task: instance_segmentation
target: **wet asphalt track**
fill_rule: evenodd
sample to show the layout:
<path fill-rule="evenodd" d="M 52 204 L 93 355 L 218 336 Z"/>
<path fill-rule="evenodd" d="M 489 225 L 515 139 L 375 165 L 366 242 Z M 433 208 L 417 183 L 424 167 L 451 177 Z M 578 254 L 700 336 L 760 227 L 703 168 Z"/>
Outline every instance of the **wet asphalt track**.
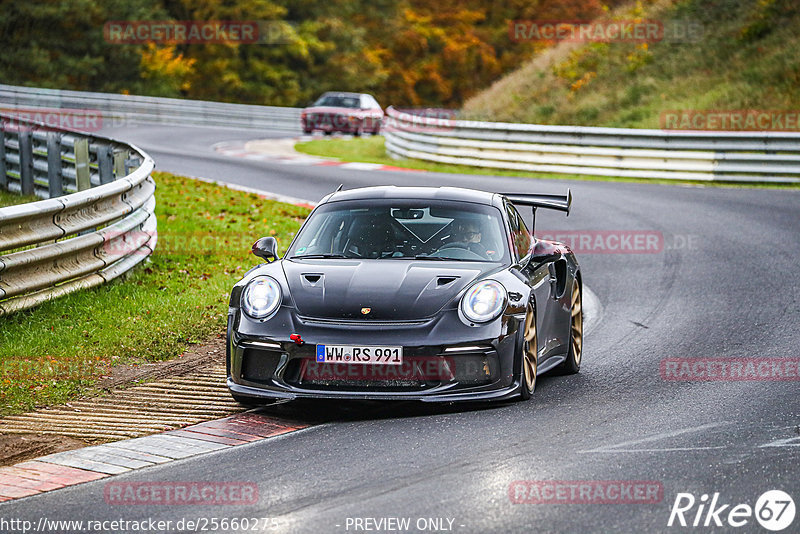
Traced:
<path fill-rule="evenodd" d="M 704 532 L 712 529 L 667 527 L 669 512 L 677 492 L 719 494 L 721 504 L 753 504 L 765 490 L 783 489 L 800 505 L 800 388 L 797 381 L 677 382 L 663 380 L 658 370 L 661 359 L 687 357 L 800 357 L 800 284 L 800 191 L 708 188 L 580 181 L 576 182 L 402 172 L 371 172 L 248 161 L 218 155 L 210 148 L 213 143 L 270 136 L 253 132 L 141 126 L 115 136 L 139 145 L 156 159 L 158 169 L 218 180 L 315 201 L 344 182 L 346 188 L 380 184 L 461 186 L 500 191 L 574 192 L 572 216 L 541 212 L 536 228 L 551 230 L 655 231 L 663 235 L 664 250 L 645 254 L 578 253 L 586 282 L 598 296 L 604 308 L 603 320 L 585 339 L 583 370 L 578 376 L 542 376 L 532 402 L 451 406 L 363 403 L 300 403 L 264 411 L 323 419 L 329 422 L 289 435 L 115 477 L 114 481 L 249 481 L 259 483 L 259 504 L 245 507 L 109 506 L 103 499 L 104 480 L 0 505 L 0 517 L 26 519 L 162 519 L 242 517 L 277 518 L 278 526 L 266 532 L 355 532 L 346 518 L 410 517 L 412 533 L 418 518 L 448 518 L 454 532 Z M 649 480 L 663 484 L 663 499 L 657 504 L 511 504 L 508 485 L 517 480 Z M 716 531 L 767 532 L 750 517 L 747 526 Z M 800 516 L 785 532 L 800 532 Z"/>

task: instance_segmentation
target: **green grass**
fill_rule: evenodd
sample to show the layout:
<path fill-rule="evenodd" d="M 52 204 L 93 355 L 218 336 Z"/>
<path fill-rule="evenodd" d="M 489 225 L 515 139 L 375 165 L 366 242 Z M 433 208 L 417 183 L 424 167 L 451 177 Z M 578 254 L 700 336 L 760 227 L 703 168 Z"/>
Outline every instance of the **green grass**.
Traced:
<path fill-rule="evenodd" d="M 309 212 L 306 208 L 263 199 L 255 195 L 232 190 L 216 185 L 164 173 L 155 173 L 159 243 L 151 259 L 139 266 L 125 278 L 91 290 L 75 293 L 27 311 L 0 318 L 0 416 L 67 401 L 85 392 L 114 365 L 161 361 L 180 355 L 190 346 L 224 330 L 230 289 L 250 267 L 261 262 L 250 254 L 250 246 L 259 236 L 274 235 L 284 249 Z"/>
<path fill-rule="evenodd" d="M 538 173 L 485 168 L 439 163 L 413 159 L 393 159 L 386 154 L 383 136 L 372 136 L 357 138 L 328 138 L 297 143 L 294 148 L 299 152 L 316 156 L 337 158 L 343 161 L 373 163 L 381 164 L 410 169 L 434 172 L 480 175 L 523 177 L 538 179 L 562 179 L 592 181 L 607 181 L 658 184 L 671 184 L 736 187 L 747 188 L 800 189 L 800 184 L 770 184 L 714 181 L 716 182 L 700 181 L 634 178 L 546 173 Z"/>
<path fill-rule="evenodd" d="M 645 128 L 661 128 L 661 113 L 670 110 L 748 110 L 795 111 L 800 108 L 800 4 L 795 0 L 660 0 L 638 2 L 616 11 L 612 16 L 619 19 L 641 18 L 662 21 L 688 21 L 703 29 L 700 38 L 693 42 L 658 42 L 643 44 L 624 42 L 580 44 L 564 43 L 547 49 L 464 104 L 463 113 L 466 118 L 529 123 Z"/>
<path fill-rule="evenodd" d="M 24 196 L 16 194 L 11 193 L 7 191 L 0 189 L 0 208 L 7 206 L 31 202 L 39 200 L 38 198 L 32 195 L 28 195 Z"/>

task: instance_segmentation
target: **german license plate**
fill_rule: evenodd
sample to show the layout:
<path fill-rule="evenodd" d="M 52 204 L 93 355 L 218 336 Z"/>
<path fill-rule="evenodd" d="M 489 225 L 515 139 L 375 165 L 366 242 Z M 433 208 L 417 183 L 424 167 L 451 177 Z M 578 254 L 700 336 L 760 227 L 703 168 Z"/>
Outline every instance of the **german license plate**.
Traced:
<path fill-rule="evenodd" d="M 351 345 L 326 345 L 318 344 L 316 348 L 316 362 L 323 363 L 373 364 L 376 365 L 401 365 L 403 360 L 403 348 L 399 346 L 373 346 Z"/>

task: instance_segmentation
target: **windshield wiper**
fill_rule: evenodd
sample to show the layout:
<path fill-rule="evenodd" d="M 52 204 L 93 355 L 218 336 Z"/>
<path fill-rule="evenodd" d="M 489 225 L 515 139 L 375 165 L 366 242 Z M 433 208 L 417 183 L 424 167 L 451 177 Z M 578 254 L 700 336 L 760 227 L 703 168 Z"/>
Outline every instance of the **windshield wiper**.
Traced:
<path fill-rule="evenodd" d="M 295 255 L 290 257 L 289 259 L 329 259 L 333 258 L 337 259 L 346 258 L 353 258 L 342 254 L 310 254 L 308 255 Z"/>
<path fill-rule="evenodd" d="M 463 260 L 455 258 L 446 257 L 438 256 L 418 255 L 413 257 L 415 258 L 413 259 L 422 260 L 445 261 L 463 261 Z"/>

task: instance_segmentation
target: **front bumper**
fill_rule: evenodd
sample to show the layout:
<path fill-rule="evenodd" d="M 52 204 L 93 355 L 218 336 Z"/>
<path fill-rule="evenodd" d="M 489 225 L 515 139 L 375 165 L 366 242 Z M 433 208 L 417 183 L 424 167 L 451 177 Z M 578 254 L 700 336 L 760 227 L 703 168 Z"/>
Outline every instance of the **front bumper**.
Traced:
<path fill-rule="evenodd" d="M 519 379 L 514 370 L 519 368 L 515 358 L 521 345 L 519 318 L 510 316 L 480 327 L 469 327 L 460 322 L 455 311 L 427 321 L 410 323 L 382 323 L 379 327 L 369 322 L 330 322 L 302 319 L 285 310 L 268 322 L 259 324 L 240 314 L 239 309 L 232 309 L 228 323 L 228 387 L 235 396 L 258 399 L 326 398 L 331 399 L 410 400 L 449 402 L 469 400 L 498 400 L 513 397 L 518 393 Z M 403 346 L 404 363 L 403 367 L 345 364 L 316 364 L 315 357 L 317 343 L 327 344 Z M 291 334 L 299 334 L 305 344 L 299 345 L 290 339 Z"/>
<path fill-rule="evenodd" d="M 367 122 L 365 118 L 360 118 L 352 120 L 345 116 L 329 116 L 324 117 L 308 117 L 301 119 L 301 125 L 303 130 L 318 130 L 330 132 L 355 133 L 363 125 Z"/>

